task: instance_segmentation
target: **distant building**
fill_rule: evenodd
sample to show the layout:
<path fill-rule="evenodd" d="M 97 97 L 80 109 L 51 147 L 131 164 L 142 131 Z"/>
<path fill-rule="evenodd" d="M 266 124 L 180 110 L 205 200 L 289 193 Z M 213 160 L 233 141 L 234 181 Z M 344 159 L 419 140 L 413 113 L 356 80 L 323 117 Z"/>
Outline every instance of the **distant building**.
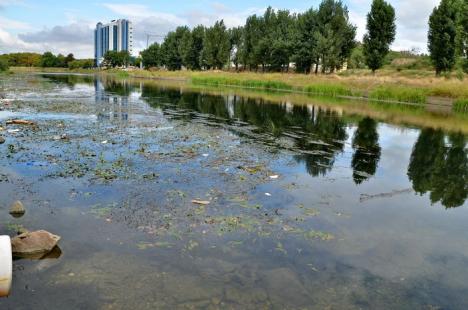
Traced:
<path fill-rule="evenodd" d="M 133 51 L 133 27 L 131 21 L 124 19 L 120 19 L 118 20 L 114 20 L 109 23 L 104 25 L 100 22 L 97 25 L 94 33 L 95 47 L 95 61 L 97 66 L 101 65 L 103 61 L 105 53 L 108 51 L 128 51 L 131 55 Z"/>

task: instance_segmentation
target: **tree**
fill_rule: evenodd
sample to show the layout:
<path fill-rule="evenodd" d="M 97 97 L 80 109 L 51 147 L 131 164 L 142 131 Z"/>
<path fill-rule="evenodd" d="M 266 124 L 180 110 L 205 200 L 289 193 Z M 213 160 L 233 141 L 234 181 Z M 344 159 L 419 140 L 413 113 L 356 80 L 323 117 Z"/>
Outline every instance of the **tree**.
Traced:
<path fill-rule="evenodd" d="M 9 68 L 8 60 L 6 58 L 2 57 L 0 59 L 0 72 L 5 71 L 7 71 Z"/>
<path fill-rule="evenodd" d="M 60 54 L 58 54 L 57 57 L 56 65 L 54 66 L 62 68 L 64 67 L 67 67 L 66 58 L 64 55 Z"/>
<path fill-rule="evenodd" d="M 242 56 L 243 41 L 244 29 L 243 27 L 236 27 L 229 30 L 230 52 L 230 58 L 233 64 L 235 65 L 236 71 L 239 69 L 239 63 L 241 62 Z"/>
<path fill-rule="evenodd" d="M 75 60 L 75 58 L 73 54 L 71 53 L 69 54 L 65 57 L 65 63 L 67 67 L 69 63 Z"/>
<path fill-rule="evenodd" d="M 245 68 L 248 66 L 250 70 L 257 69 L 259 65 L 261 60 L 258 52 L 260 39 L 262 38 L 262 26 L 263 22 L 261 18 L 255 15 L 247 17 L 246 23 L 244 27 L 243 38 L 243 43 L 240 56 Z"/>
<path fill-rule="evenodd" d="M 363 52 L 363 48 L 362 45 L 357 45 L 353 50 L 348 61 L 348 69 L 362 69 L 366 68 L 366 60 Z"/>
<path fill-rule="evenodd" d="M 121 52 L 113 51 L 107 51 L 104 56 L 104 61 L 107 66 L 114 67 L 118 67 L 127 66 L 129 63 L 130 59 L 130 55 L 128 51 L 119 51 Z"/>
<path fill-rule="evenodd" d="M 41 57 L 41 64 L 40 62 L 41 67 L 56 67 L 58 63 L 57 57 L 53 54 L 50 52 L 45 52 Z"/>
<path fill-rule="evenodd" d="M 454 0 L 442 0 L 439 6 L 434 9 L 429 20 L 428 43 L 428 47 L 431 59 L 436 71 L 436 75 L 440 75 L 441 72 L 447 71 L 451 71 L 455 64 L 456 59 L 455 55 L 456 51 L 456 6 Z"/>
<path fill-rule="evenodd" d="M 317 12 L 313 8 L 297 16 L 297 22 L 295 23 L 294 42 L 293 44 L 295 52 L 293 56 L 293 60 L 296 64 L 296 68 L 299 72 L 310 73 L 314 72 L 313 67 L 318 61 L 317 50 L 317 43 L 314 38 L 315 34 L 318 30 L 317 21 Z"/>
<path fill-rule="evenodd" d="M 94 67 L 94 60 L 92 59 L 81 59 L 79 60 L 75 60 L 68 62 L 68 67 L 70 70 L 77 69 L 81 69 L 79 68 L 85 69 L 89 69 Z"/>
<path fill-rule="evenodd" d="M 463 69 L 468 74 L 468 0 L 461 0 L 458 18 L 458 25 L 457 30 L 459 49 L 459 54 L 461 58 Z"/>
<path fill-rule="evenodd" d="M 382 67 L 385 57 L 388 53 L 392 42 L 394 41 L 396 33 L 395 16 L 395 12 L 394 8 L 383 0 L 373 0 L 371 10 L 367 16 L 367 33 L 364 37 L 363 42 L 364 40 L 363 50 L 367 66 L 374 72 Z"/>
<path fill-rule="evenodd" d="M 182 60 L 181 49 L 181 44 L 183 36 L 189 31 L 188 27 L 184 26 L 185 27 L 179 27 L 174 31 L 168 33 L 161 47 L 161 52 L 163 63 L 167 68 L 169 70 L 173 71 L 181 69 L 183 64 Z"/>
<path fill-rule="evenodd" d="M 349 57 L 355 44 L 356 27 L 349 22 L 348 11 L 347 7 L 340 1 L 330 0 L 323 0 L 319 8 L 317 15 L 317 20 L 318 28 L 314 36 L 317 42 L 317 56 L 320 60 L 322 68 L 322 73 L 329 72 L 334 72 L 334 70 L 340 69 Z M 317 61 L 316 71 L 317 73 L 319 60 Z"/>
<path fill-rule="evenodd" d="M 162 58 L 160 45 L 156 42 L 151 45 L 146 49 L 141 52 L 142 61 L 145 68 L 156 67 L 157 67 L 161 66 L 162 62 Z"/>
<path fill-rule="evenodd" d="M 182 37 L 181 46 L 181 53 L 182 59 L 184 66 L 190 70 L 201 70 L 203 65 L 202 62 L 202 57 L 201 57 L 204 44 L 205 29 L 206 28 L 202 25 L 196 27 L 191 31 L 186 32 Z"/>
<path fill-rule="evenodd" d="M 225 26 L 223 20 L 215 22 L 215 25 L 207 29 L 205 33 L 204 44 L 202 52 L 202 58 L 208 69 L 222 69 L 229 59 L 230 51 L 230 47 L 229 36 Z"/>

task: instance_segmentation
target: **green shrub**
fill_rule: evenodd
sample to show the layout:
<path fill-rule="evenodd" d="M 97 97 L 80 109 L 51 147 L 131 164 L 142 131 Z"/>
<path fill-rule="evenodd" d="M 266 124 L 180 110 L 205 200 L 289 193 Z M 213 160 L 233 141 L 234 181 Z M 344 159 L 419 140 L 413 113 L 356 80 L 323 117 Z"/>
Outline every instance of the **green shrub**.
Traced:
<path fill-rule="evenodd" d="M 9 65 L 7 60 L 3 58 L 0 58 L 0 72 L 8 71 L 9 69 Z"/>
<path fill-rule="evenodd" d="M 89 69 L 94 67 L 94 61 L 91 59 L 84 59 L 80 60 L 75 60 L 68 63 L 68 67 L 70 70 L 79 69 Z"/>

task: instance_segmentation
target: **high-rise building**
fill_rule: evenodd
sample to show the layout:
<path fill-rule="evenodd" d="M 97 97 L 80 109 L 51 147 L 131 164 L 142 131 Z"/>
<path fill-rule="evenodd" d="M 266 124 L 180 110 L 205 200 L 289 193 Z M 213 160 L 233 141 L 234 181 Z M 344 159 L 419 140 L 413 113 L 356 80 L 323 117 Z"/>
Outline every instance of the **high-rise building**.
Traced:
<path fill-rule="evenodd" d="M 104 56 L 107 51 L 128 51 L 131 55 L 133 51 L 133 27 L 131 21 L 124 19 L 117 20 L 114 20 L 109 23 L 104 25 L 100 22 L 96 25 L 94 36 L 95 44 L 95 57 L 96 65 L 99 66 L 103 63 Z"/>

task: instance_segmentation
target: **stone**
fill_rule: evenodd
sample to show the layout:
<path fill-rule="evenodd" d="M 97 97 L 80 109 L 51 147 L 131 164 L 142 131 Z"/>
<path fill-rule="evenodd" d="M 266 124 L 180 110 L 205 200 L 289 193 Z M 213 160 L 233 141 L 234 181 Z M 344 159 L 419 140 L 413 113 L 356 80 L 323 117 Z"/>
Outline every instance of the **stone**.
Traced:
<path fill-rule="evenodd" d="M 52 251 L 57 245 L 61 237 L 50 233 L 41 229 L 40 231 L 30 232 L 24 233 L 15 237 L 11 240 L 13 256 L 18 257 L 25 257 L 32 256 L 45 255 Z"/>
<path fill-rule="evenodd" d="M 0 144 L 4 144 L 6 140 L 4 139 L 6 138 L 0 137 Z"/>
<path fill-rule="evenodd" d="M 26 211 L 21 201 L 15 201 L 11 206 L 9 212 L 13 217 L 22 217 L 25 213 Z"/>

